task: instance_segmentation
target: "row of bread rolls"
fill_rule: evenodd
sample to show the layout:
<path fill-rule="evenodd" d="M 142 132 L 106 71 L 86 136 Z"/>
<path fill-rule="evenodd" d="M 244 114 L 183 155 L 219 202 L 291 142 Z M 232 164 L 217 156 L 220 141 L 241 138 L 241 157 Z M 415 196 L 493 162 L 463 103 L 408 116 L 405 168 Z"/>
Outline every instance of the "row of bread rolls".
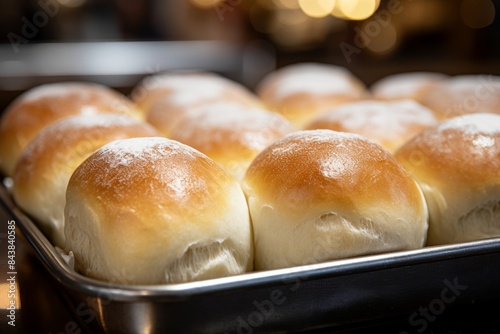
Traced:
<path fill-rule="evenodd" d="M 130 100 L 107 87 L 83 83 L 60 83 L 41 86 L 27 92 L 14 101 L 2 117 L 2 135 L 17 147 L 17 159 L 7 155 L 3 161 L 16 160 L 11 175 L 13 182 L 12 194 L 17 204 L 31 216 L 54 244 L 74 253 L 76 269 L 86 275 L 112 282 L 145 284 L 182 282 L 238 274 L 253 269 L 252 234 L 247 204 L 239 183 L 211 159 L 189 146 L 164 138 L 151 124 L 123 115 L 123 106 L 128 106 L 135 112 L 140 109 Z M 287 126 L 287 121 L 269 112 L 263 118 L 273 124 L 276 118 Z M 21 126 L 15 127 L 22 119 L 31 119 L 32 126 L 26 129 Z M 22 134 L 27 140 L 23 147 L 15 140 Z M 108 99 L 105 107 L 91 95 Z M 100 164 L 93 153 L 104 152 Z M 119 139 L 131 139 L 122 149 Z M 271 138 L 257 138 L 260 145 Z M 118 149 L 114 150 L 108 143 L 117 145 Z"/>
<path fill-rule="evenodd" d="M 429 207 L 429 243 L 442 243 L 463 241 L 500 234 L 498 177 L 498 135 L 493 125 L 499 124 L 497 115 L 480 115 L 475 135 L 462 144 L 451 143 L 447 148 L 451 161 L 440 158 L 443 175 L 461 163 L 452 150 L 461 146 L 461 152 L 472 152 L 479 165 L 470 164 L 478 179 L 482 162 L 492 170 L 485 182 L 462 182 L 462 195 L 473 189 L 478 195 L 469 201 L 470 195 L 456 196 L 458 187 L 443 192 L 443 180 L 430 181 L 416 172 L 436 164 L 432 158 L 414 160 L 425 155 L 420 145 L 415 149 L 410 146 L 424 133 L 440 132 L 437 118 L 432 111 L 413 101 L 384 101 L 392 98 L 353 102 L 370 96 L 362 84 L 345 70 L 323 65 L 296 65 L 299 75 L 280 89 L 274 80 L 286 77 L 281 70 L 267 77 L 259 87 L 276 105 L 272 106 L 261 92 L 261 100 L 240 85 L 218 76 L 206 73 L 176 73 L 148 77 L 134 89 L 131 96 L 155 130 L 143 135 L 154 138 L 113 141 L 115 136 L 90 145 L 91 131 L 74 129 L 69 132 L 87 132 L 90 136 L 61 146 L 50 143 L 60 129 L 44 136 L 48 144 L 32 144 L 18 164 L 19 176 L 14 178 L 14 198 L 28 214 L 49 217 L 45 230 L 55 234 L 54 242 L 75 253 L 77 270 L 87 275 L 112 282 L 139 284 L 172 283 L 238 274 L 252 269 L 254 256 L 257 271 L 373 253 L 422 247 L 427 237 Z M 461 210 L 451 209 L 459 222 L 437 218 L 447 214 L 447 196 L 451 193 L 463 201 L 452 204 Z M 68 151 L 70 157 L 81 149 L 72 149 L 74 144 L 86 147 L 85 153 L 70 164 L 58 152 Z M 47 202 L 47 198 L 60 199 L 72 174 L 67 191 L 65 220 L 52 219 L 62 215 L 61 200 Z M 285 94 L 299 94 L 307 103 L 279 108 L 279 97 L 292 104 L 299 98 L 289 98 Z M 49 173 L 41 167 L 38 176 L 29 165 L 42 165 L 47 162 Z M 469 233 L 474 225 L 488 226 L 485 232 Z M 337 72 L 341 75 L 332 81 L 339 87 L 324 87 Z M 120 110 L 131 102 L 120 96 Z M 92 101 L 85 101 L 81 109 L 93 109 Z M 291 133 L 294 128 L 337 130 L 311 130 Z M 8 117 L 2 117 L 2 128 L 8 128 Z M 433 85 L 445 79 L 437 76 L 431 80 Z M 61 99 L 65 93 L 62 89 L 53 99 Z M 118 138 L 138 137 L 142 134 L 128 134 Z M 360 132 L 364 137 L 339 132 Z M 32 177 L 23 183 L 23 173 Z M 438 199 L 429 204 L 429 194 Z M 457 232 L 448 241 L 451 229 Z M 475 149 L 465 150 L 466 145 L 473 145 Z M 45 147 L 46 154 L 35 153 Z M 294 72 L 291 66 L 284 74 Z M 478 159 L 484 155 L 491 160 Z M 31 187 L 46 190 L 33 191 Z"/>

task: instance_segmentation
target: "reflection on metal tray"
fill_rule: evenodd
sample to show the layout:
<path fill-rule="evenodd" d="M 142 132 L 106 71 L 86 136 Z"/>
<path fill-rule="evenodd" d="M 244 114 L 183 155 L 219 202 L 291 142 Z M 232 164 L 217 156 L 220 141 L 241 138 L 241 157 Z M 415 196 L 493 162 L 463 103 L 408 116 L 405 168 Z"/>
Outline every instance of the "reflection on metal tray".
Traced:
<path fill-rule="evenodd" d="M 127 286 L 110 284 L 85 277 L 73 271 L 35 225 L 13 203 L 5 188 L 0 186 L 0 197 L 2 204 L 22 231 L 42 262 L 71 303 L 77 316 L 95 332 L 128 333 L 253 333 L 266 331 L 287 332 L 353 323 L 405 314 L 412 314 L 407 327 L 400 330 L 415 332 L 419 323 L 426 320 L 421 307 L 429 312 L 440 312 L 448 305 L 492 300 L 500 298 L 500 266 L 493 264 L 500 263 L 500 238 L 446 246 L 432 247 L 411 251 L 397 252 L 284 269 L 250 273 L 237 276 L 191 283 L 149 286 Z"/>

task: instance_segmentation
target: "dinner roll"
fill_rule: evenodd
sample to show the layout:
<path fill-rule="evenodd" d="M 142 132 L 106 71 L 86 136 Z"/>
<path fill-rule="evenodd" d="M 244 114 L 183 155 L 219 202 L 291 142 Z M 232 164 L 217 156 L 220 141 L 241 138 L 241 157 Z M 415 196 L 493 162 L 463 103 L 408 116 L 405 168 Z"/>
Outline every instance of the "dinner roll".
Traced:
<path fill-rule="evenodd" d="M 327 129 L 344 132 L 356 133 L 373 140 L 392 152 L 416 134 L 430 127 L 437 125 L 438 121 L 431 110 L 411 100 L 387 101 L 378 101 L 372 100 L 349 103 L 333 109 L 321 115 L 305 128 L 308 129 Z"/>
<path fill-rule="evenodd" d="M 281 68 L 267 75 L 257 87 L 257 93 L 268 108 L 281 114 L 293 122 L 296 128 L 301 128 L 313 118 L 322 112 L 340 104 L 357 100 L 364 98 L 367 93 L 365 85 L 358 79 L 344 68 L 332 65 L 313 63 L 300 63 Z"/>
<path fill-rule="evenodd" d="M 164 118 L 174 116 L 181 113 L 186 109 L 191 107 L 209 102 L 222 101 L 230 101 L 244 105 L 255 106 L 259 106 L 260 102 L 256 96 L 240 84 L 216 74 L 207 72 L 174 72 L 157 74 L 147 77 L 143 80 L 132 90 L 131 95 L 132 99 L 142 108 L 147 115 L 147 121 L 164 133 Z M 158 101 L 162 101 L 160 106 L 153 108 Z M 168 136 L 168 132 L 164 134 Z"/>
<path fill-rule="evenodd" d="M 53 123 L 41 130 L 39 134 L 30 142 L 21 155 L 13 173 L 13 196 L 17 204 L 26 212 L 32 216 L 51 241 L 59 247 L 64 247 L 64 217 L 65 195 L 68 182 L 71 175 L 78 165 L 97 149 L 107 143 L 117 139 L 136 137 L 154 136 L 158 135 L 153 127 L 144 122 L 140 122 L 129 117 L 113 114 L 100 114 L 96 115 L 79 115 L 66 118 Z"/>
<path fill-rule="evenodd" d="M 466 114 L 479 113 L 493 113 L 500 114 L 500 76 L 486 75 L 462 75 L 443 80 L 427 89 L 423 89 L 420 93 L 418 99 L 421 103 L 433 110 L 438 118 L 442 120 Z"/>
<path fill-rule="evenodd" d="M 252 270 L 253 262 L 252 234 L 247 205 L 240 185 L 212 160 L 191 147 L 169 139 L 156 137 L 119 140 L 108 144 L 99 149 L 77 168 L 69 181 L 65 211 L 66 250 L 74 253 L 76 270 L 88 276 L 110 282 L 128 284 L 157 284 L 186 282 L 238 274 Z"/>
<path fill-rule="evenodd" d="M 292 133 L 271 145 L 256 157 L 248 169 L 242 184 L 247 198 L 254 229 L 255 267 L 260 270 L 288 267 L 381 252 L 419 248 L 424 245 L 427 231 L 427 211 L 423 195 L 416 183 L 390 153 L 377 144 L 359 135 L 328 130 L 311 130 Z"/>
<path fill-rule="evenodd" d="M 445 74 L 433 72 L 409 72 L 405 73 L 400 73 L 387 76 L 379 80 L 370 86 L 373 98 L 377 99 L 388 100 L 411 99 L 418 100 L 419 94 L 422 89 L 426 89 L 430 87 L 434 84 L 448 77 Z"/>
<path fill-rule="evenodd" d="M 177 123 L 171 134 L 171 138 L 195 148 L 211 158 L 230 173 L 236 179 L 240 181 L 249 165 L 258 153 L 274 142 L 292 131 L 292 127 L 289 121 L 277 114 L 266 110 L 246 107 L 231 103 L 222 102 L 203 106 L 186 113 L 182 119 Z"/>
<path fill-rule="evenodd" d="M 21 152 L 35 135 L 44 127 L 60 119 L 79 114 L 117 113 L 140 119 L 144 117 L 136 106 L 123 95 L 105 86 L 93 83 L 75 82 L 62 82 L 42 85 L 25 92 L 13 101 L 4 112 L 0 121 L 0 171 L 6 175 L 10 176 Z"/>
<path fill-rule="evenodd" d="M 463 242 L 496 236 L 500 236 L 500 115 L 490 114 L 471 114 L 450 119 L 431 129 L 425 131 L 403 146 L 395 153 L 396 157 L 421 185 L 428 204 L 430 217 L 429 226 L 428 244 L 432 245 Z"/>

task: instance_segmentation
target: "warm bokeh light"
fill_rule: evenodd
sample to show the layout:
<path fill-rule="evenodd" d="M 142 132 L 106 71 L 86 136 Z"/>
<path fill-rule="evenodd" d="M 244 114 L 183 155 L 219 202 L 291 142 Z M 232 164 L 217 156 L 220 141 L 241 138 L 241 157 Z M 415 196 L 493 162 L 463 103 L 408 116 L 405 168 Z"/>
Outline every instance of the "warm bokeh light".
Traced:
<path fill-rule="evenodd" d="M 381 29 L 379 34 L 371 39 L 369 43 L 365 44 L 367 49 L 374 53 L 381 54 L 386 54 L 393 50 L 399 42 L 398 35 L 397 31 L 394 24 L 390 23 L 382 29 Z"/>
<path fill-rule="evenodd" d="M 323 41 L 330 30 L 332 21 L 329 17 L 321 18 L 312 18 L 307 15 L 300 9 L 294 10 L 278 10 L 276 11 L 272 21 L 272 32 L 270 35 L 273 41 L 282 47 L 292 50 L 293 49 L 306 49 Z"/>
<path fill-rule="evenodd" d="M 299 8 L 299 1 L 297 0 L 274 0 L 272 1 L 277 7 L 281 8 L 290 9 L 295 9 Z M 270 2 L 269 0 L 265 0 L 265 1 Z"/>
<path fill-rule="evenodd" d="M 336 18 L 343 19 L 347 19 L 347 18 L 341 10 L 340 6 L 338 4 L 338 0 L 337 1 L 337 2 L 333 9 L 332 10 L 330 14 Z"/>
<path fill-rule="evenodd" d="M 280 25 L 289 26 L 293 26 L 303 24 L 309 18 L 305 15 L 299 10 L 291 10 L 289 11 L 281 11 L 277 12 L 275 16 L 275 20 L 276 24 Z"/>
<path fill-rule="evenodd" d="M 299 0 L 300 7 L 308 16 L 318 18 L 327 16 L 331 13 L 335 6 L 336 0 Z"/>
<path fill-rule="evenodd" d="M 474 29 L 478 29 L 486 27 L 492 24 L 495 18 L 495 6 L 491 0 L 464 0 L 461 4 L 461 17 L 463 22 L 469 27 Z"/>
<path fill-rule="evenodd" d="M 216 5 L 220 2 L 222 2 L 222 0 L 190 0 L 191 3 L 197 7 L 207 9 L 205 8 L 210 8 Z"/>
<path fill-rule="evenodd" d="M 331 11 L 332 15 L 343 18 L 351 20 L 363 20 L 368 18 L 375 13 L 380 3 L 380 0 L 337 0 L 335 6 L 334 10 Z"/>

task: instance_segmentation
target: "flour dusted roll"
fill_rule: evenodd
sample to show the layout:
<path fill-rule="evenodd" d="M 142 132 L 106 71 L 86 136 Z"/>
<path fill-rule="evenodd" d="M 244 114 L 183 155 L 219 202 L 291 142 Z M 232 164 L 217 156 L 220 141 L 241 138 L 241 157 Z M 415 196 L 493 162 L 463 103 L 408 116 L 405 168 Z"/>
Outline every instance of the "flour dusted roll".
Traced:
<path fill-rule="evenodd" d="M 73 82 L 62 82 L 38 86 L 22 94 L 9 105 L 3 114 L 0 123 L 0 171 L 10 176 L 21 152 L 35 135 L 44 127 L 60 119 L 80 114 L 92 115 L 102 113 L 115 113 L 125 115 L 142 120 L 144 117 L 136 106 L 124 96 L 108 87 L 93 83 Z"/>
<path fill-rule="evenodd" d="M 427 211 L 423 195 L 416 183 L 388 151 L 371 141 L 358 135 L 327 130 L 312 130 L 295 132 L 274 143 L 256 157 L 248 169 L 242 184 L 247 197 L 254 229 L 255 265 L 257 270 L 280 268 L 381 252 L 418 248 L 424 245 L 427 229 Z"/>
<path fill-rule="evenodd" d="M 463 242 L 496 236 L 500 236 L 500 115 L 492 114 L 470 114 L 449 119 L 438 126 L 425 131 L 403 146 L 395 153 L 396 157 L 415 178 L 419 182 L 427 200 L 430 216 L 428 242 L 431 245 Z"/>
<path fill-rule="evenodd" d="M 30 142 L 21 155 L 13 174 L 13 195 L 16 202 L 24 211 L 30 214 L 53 243 L 60 247 L 64 247 L 64 212 L 66 188 L 70 177 L 74 170 L 92 153 L 100 147 L 107 143 L 117 139 L 154 136 L 159 135 L 152 126 L 128 117 L 114 114 L 100 114 L 96 115 L 80 115 L 66 118 L 53 123 L 45 128 Z"/>
<path fill-rule="evenodd" d="M 153 75 L 146 78 L 134 88 L 131 94 L 132 99 L 146 112 L 148 122 L 154 126 L 165 136 L 169 137 L 169 130 L 172 126 L 172 121 L 174 121 L 190 108 L 209 103 L 220 101 L 236 103 L 247 106 L 260 106 L 261 103 L 255 95 L 238 83 L 213 73 L 205 72 L 172 72 Z"/>
<path fill-rule="evenodd" d="M 371 91 L 374 99 L 390 100 L 409 99 L 418 100 L 420 93 L 422 90 L 431 88 L 434 84 L 439 82 L 447 78 L 445 74 L 434 72 L 409 72 L 405 73 L 400 73 L 387 76 L 372 84 Z"/>
<path fill-rule="evenodd" d="M 495 76 L 491 75 L 462 75 L 443 80 L 429 88 L 421 91 L 418 98 L 421 103 L 433 110 L 438 118 L 443 120 L 457 116 L 476 113 L 493 113 L 500 114 L 500 76 Z"/>
<path fill-rule="evenodd" d="M 313 63 L 300 63 L 281 68 L 267 75 L 257 87 L 257 93 L 268 109 L 278 112 L 290 120 L 297 128 L 301 128 L 319 114 L 335 106 L 348 102 L 359 100 L 365 97 L 367 93 L 365 85 L 357 78 L 344 68 L 332 65 Z"/>
<path fill-rule="evenodd" d="M 247 168 L 258 153 L 274 142 L 292 131 L 292 125 L 286 119 L 275 113 L 260 109 L 246 107 L 231 103 L 222 102 L 203 106 L 186 113 L 172 131 L 170 138 L 177 140 L 197 149 L 211 158 L 228 171 L 236 180 L 241 180 Z"/>
<path fill-rule="evenodd" d="M 370 100 L 350 103 L 335 108 L 321 115 L 305 128 L 310 129 L 327 129 L 344 132 L 356 133 L 375 141 L 393 153 L 400 146 L 415 135 L 428 128 L 437 125 L 438 121 L 431 110 L 411 100 L 385 101 Z"/>
<path fill-rule="evenodd" d="M 212 160 L 194 149 L 178 142 L 164 138 L 136 138 L 115 141 L 100 148 L 75 170 L 68 185 L 65 219 L 66 250 L 74 252 L 76 269 L 85 275 L 114 283 L 135 284 L 157 284 L 186 282 L 238 274 L 251 270 L 253 266 L 252 233 L 246 201 L 239 184 Z"/>

